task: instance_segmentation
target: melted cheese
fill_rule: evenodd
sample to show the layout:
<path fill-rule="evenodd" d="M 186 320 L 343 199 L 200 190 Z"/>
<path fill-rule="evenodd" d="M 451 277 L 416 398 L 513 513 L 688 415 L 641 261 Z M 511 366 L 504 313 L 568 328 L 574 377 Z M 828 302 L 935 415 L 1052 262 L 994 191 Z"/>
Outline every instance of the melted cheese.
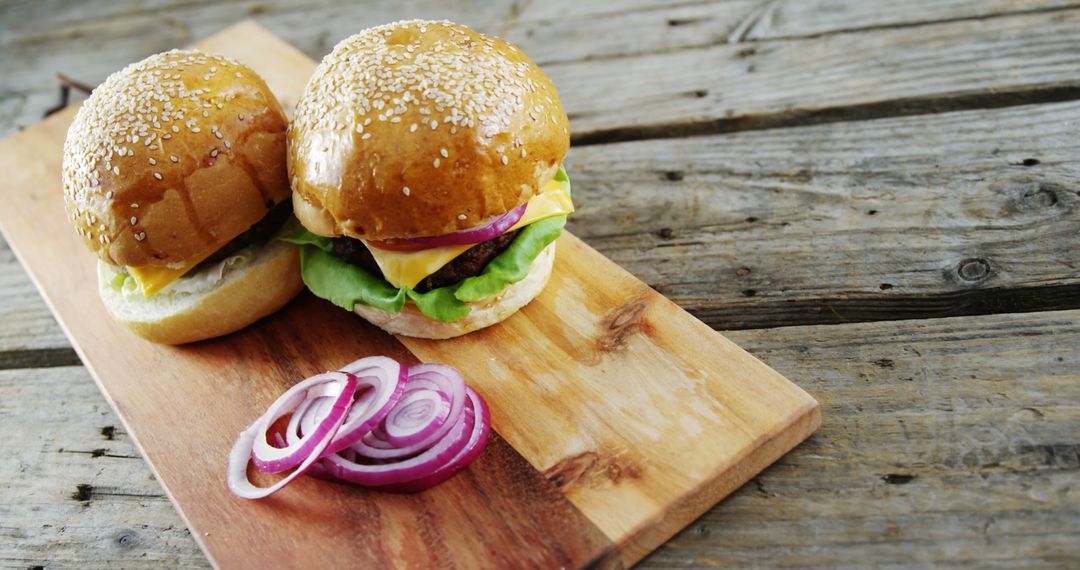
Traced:
<path fill-rule="evenodd" d="M 387 281 L 395 287 L 406 286 L 412 288 L 425 278 L 438 270 L 474 245 L 442 246 L 414 252 L 389 251 L 369 246 L 368 247 Z M 574 209 L 570 196 L 558 181 L 552 180 L 544 187 L 543 192 L 529 200 L 522 218 L 507 231 L 512 231 L 534 222 L 559 215 L 572 213 Z"/>
<path fill-rule="evenodd" d="M 126 267 L 127 271 L 139 286 L 144 296 L 148 298 L 176 280 L 214 253 L 217 248 L 213 248 L 194 258 L 185 264 L 176 268 L 162 266 Z"/>

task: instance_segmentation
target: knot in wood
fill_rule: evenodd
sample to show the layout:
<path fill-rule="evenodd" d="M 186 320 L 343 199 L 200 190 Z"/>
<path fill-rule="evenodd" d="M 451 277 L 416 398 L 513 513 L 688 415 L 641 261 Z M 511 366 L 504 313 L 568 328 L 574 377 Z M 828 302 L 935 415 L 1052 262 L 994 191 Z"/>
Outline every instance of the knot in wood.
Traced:
<path fill-rule="evenodd" d="M 980 281 L 988 277 L 990 273 L 990 268 L 989 264 L 986 260 L 974 258 L 962 260 L 957 269 L 957 274 L 963 281 Z"/>
<path fill-rule="evenodd" d="M 114 542 L 117 546 L 123 549 L 129 549 L 134 547 L 138 543 L 138 539 L 134 532 L 129 530 L 123 530 L 115 537 Z"/>

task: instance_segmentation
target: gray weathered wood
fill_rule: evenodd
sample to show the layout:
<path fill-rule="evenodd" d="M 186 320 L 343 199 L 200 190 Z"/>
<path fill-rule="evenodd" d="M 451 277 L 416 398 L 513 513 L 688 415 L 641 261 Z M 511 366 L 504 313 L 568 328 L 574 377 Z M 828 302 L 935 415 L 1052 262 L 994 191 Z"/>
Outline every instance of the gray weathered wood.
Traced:
<path fill-rule="evenodd" d="M 90 83 L 147 54 L 181 45 L 251 16 L 316 58 L 361 27 L 406 17 L 449 17 L 517 41 L 552 74 L 565 98 L 579 143 L 771 128 L 761 132 L 576 148 L 570 160 L 579 207 L 573 230 L 717 328 L 1077 307 L 1077 131 L 1080 107 L 1071 103 L 981 111 L 977 108 L 1080 99 L 1075 63 L 1080 47 L 1080 14 L 1075 0 L 746 0 L 662 2 L 658 0 L 408 3 L 381 0 L 352 4 L 321 0 L 117 1 L 25 0 L 0 4 L 0 134 L 33 122 L 56 101 L 55 71 Z M 846 324 L 732 332 L 728 335 L 822 399 L 825 423 L 817 436 L 646 560 L 644 567 L 716 567 L 1067 568 L 1080 559 L 1074 530 L 1080 526 L 1077 310 L 888 323 Z M 18 568 L 205 567 L 205 561 L 82 368 L 21 369 L 75 364 L 75 355 L 10 251 L 0 243 L 0 370 L 0 454 L 0 566 Z M 854 121 L 813 127 L 777 128 L 829 121 Z M 865 122 L 872 117 L 927 115 Z"/>
<path fill-rule="evenodd" d="M 0 237 L 0 369 L 25 368 L 40 366 L 74 365 L 79 363 L 78 359 L 59 326 L 54 319 L 24 270 L 18 263 L 4 240 Z"/>
<path fill-rule="evenodd" d="M 824 424 L 816 435 L 644 561 L 643 567 L 850 567 L 880 564 L 892 567 L 1064 567 L 1080 556 L 1075 530 L 1080 524 L 1080 406 L 1080 351 L 1080 310 L 901 322 L 786 328 L 728 333 L 731 338 L 810 391 L 824 406 Z M 146 468 L 88 376 L 81 368 L 46 369 L 0 371 L 0 429 L 6 434 L 0 452 L 11 460 L 1 463 L 0 513 L 5 521 L 0 539 L 0 565 L 26 567 L 42 564 L 52 568 L 112 568 L 199 567 L 205 562 Z M 62 384 L 65 392 L 49 405 L 23 406 L 12 403 L 36 401 Z"/>
<path fill-rule="evenodd" d="M 670 135 L 674 132 L 741 128 L 752 125 L 806 121 L 806 115 L 825 114 L 825 118 L 932 111 L 944 105 L 968 107 L 1027 98 L 1062 98 L 1060 91 L 1079 89 L 1071 68 L 1080 40 L 1076 0 L 865 2 L 861 0 L 762 3 L 750 0 L 664 4 L 641 0 L 602 6 L 582 2 L 534 3 L 523 8 L 508 0 L 482 4 L 398 3 L 385 0 L 364 5 L 346 16 L 336 2 L 293 3 L 269 0 L 261 3 L 229 2 L 171 4 L 156 10 L 121 1 L 101 10 L 67 2 L 18 3 L 5 7 L 0 21 L 20 22 L 18 29 L 0 30 L 0 76 L 7 78 L 0 96 L 0 133 L 32 122 L 57 99 L 54 74 L 63 70 L 93 85 L 126 63 L 209 34 L 240 18 L 253 17 L 315 58 L 327 52 L 336 41 L 364 27 L 406 17 L 452 18 L 517 41 L 546 67 L 560 88 L 579 142 Z M 729 40 L 775 39 L 744 45 L 728 45 Z M 861 29 L 827 38 L 791 39 Z M 974 95 L 991 87 L 998 95 Z M 937 19 L 958 21 L 932 26 Z"/>
<path fill-rule="evenodd" d="M 918 113 L 1073 97 L 1080 88 L 1073 65 L 1080 52 L 1080 11 L 1074 10 L 898 29 L 878 29 L 818 38 L 761 42 L 751 45 L 725 45 L 632 57 L 549 65 L 546 69 L 560 90 L 578 143 L 698 133 L 820 121 Z"/>
<path fill-rule="evenodd" d="M 1080 105 L 1076 102 L 897 118 L 687 138 L 580 147 L 572 151 L 568 163 L 578 207 L 569 228 L 589 243 L 717 329 L 746 328 L 792 324 L 908 318 L 1080 306 L 1080 260 L 1074 250 L 1080 230 L 1080 170 L 1074 158 L 1080 150 Z"/>

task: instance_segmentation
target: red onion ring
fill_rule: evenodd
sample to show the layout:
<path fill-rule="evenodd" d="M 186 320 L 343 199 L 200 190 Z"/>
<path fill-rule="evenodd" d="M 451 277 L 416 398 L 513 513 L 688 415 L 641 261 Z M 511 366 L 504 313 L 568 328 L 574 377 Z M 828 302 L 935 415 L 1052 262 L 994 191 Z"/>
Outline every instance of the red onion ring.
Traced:
<path fill-rule="evenodd" d="M 449 432 L 458 421 L 466 401 L 464 380 L 458 371 L 452 367 L 440 364 L 417 364 L 408 368 L 408 377 L 405 388 L 406 392 L 417 389 L 430 389 L 446 394 L 450 402 L 450 410 L 444 423 L 421 440 L 410 445 L 396 446 L 389 442 L 383 429 L 377 429 L 365 435 L 351 446 L 359 455 L 374 459 L 396 459 L 413 455 L 430 446 Z"/>
<path fill-rule="evenodd" d="M 286 391 L 255 422 L 240 434 L 229 455 L 226 478 L 231 491 L 244 498 L 255 499 L 271 495 L 304 472 L 320 478 L 352 482 L 385 491 L 414 492 L 431 487 L 456 474 L 479 455 L 489 439 L 491 414 L 483 401 L 454 368 L 437 364 L 419 364 L 406 368 L 386 357 L 371 357 L 356 361 L 336 372 L 328 372 L 304 380 Z M 249 459 L 261 470 L 275 472 L 296 469 L 271 487 L 259 488 L 252 484 L 246 474 Z M 273 430 L 291 412 L 284 432 Z M 339 442 L 351 442 L 350 446 L 334 451 Z"/>
<path fill-rule="evenodd" d="M 482 224 L 465 230 L 438 236 L 411 238 L 399 238 L 390 242 L 394 244 L 409 244 L 425 248 L 455 245 L 466 245 L 475 244 L 487 241 L 504 233 L 521 219 L 527 209 L 527 202 Z M 372 247 L 379 247 L 378 243 L 374 242 Z"/>
<path fill-rule="evenodd" d="M 417 492 L 434 486 L 448 479 L 459 472 L 472 462 L 484 449 L 490 435 L 490 412 L 486 404 L 480 396 L 470 388 L 466 388 L 469 401 L 466 405 L 466 413 L 473 416 L 474 426 L 465 445 L 456 457 L 427 475 L 408 482 L 404 481 L 380 487 L 380 490 L 405 493 Z"/>
<path fill-rule="evenodd" d="M 339 455 L 330 455 L 324 458 L 322 465 L 335 478 L 365 486 L 380 487 L 410 483 L 433 475 L 443 469 L 461 454 L 470 440 L 476 424 L 471 402 L 465 406 L 467 410 L 461 421 L 455 424 L 448 434 L 433 445 L 417 455 L 394 462 L 375 464 L 363 464 L 347 460 Z"/>
<path fill-rule="evenodd" d="M 451 409 L 450 402 L 441 392 L 428 389 L 416 389 L 408 392 L 400 398 L 393 409 L 385 418 L 383 431 L 386 435 L 386 441 L 396 446 L 408 446 L 421 442 L 444 425 Z"/>
<path fill-rule="evenodd" d="M 261 488 L 252 484 L 247 476 L 247 466 L 253 454 L 253 448 L 258 439 L 266 440 L 266 427 L 273 423 L 265 421 L 270 413 L 264 414 L 240 434 L 230 452 L 227 465 L 227 484 L 231 492 L 244 499 L 258 499 L 266 497 L 276 492 L 310 469 L 323 453 L 346 418 L 356 385 L 356 377 L 342 373 L 327 373 L 309 379 L 295 386 L 280 397 L 278 401 L 291 400 L 295 394 L 301 390 L 306 391 L 308 386 L 326 383 L 324 376 L 331 376 L 343 382 L 329 414 L 317 425 L 316 430 L 305 441 L 312 442 L 309 453 L 294 471 L 270 487 Z"/>
<path fill-rule="evenodd" d="M 290 441 L 286 439 L 287 445 L 283 447 L 274 447 L 268 439 L 271 426 L 279 419 L 293 412 L 306 401 L 326 397 L 333 397 L 334 409 L 343 397 L 350 403 L 354 394 L 341 395 L 341 385 L 349 384 L 354 391 L 358 379 L 350 374 L 342 372 L 328 372 L 307 379 L 292 387 L 276 400 L 254 424 L 258 434 L 253 442 L 252 459 L 257 469 L 263 472 L 275 473 L 294 468 L 312 454 L 312 449 L 318 445 L 327 427 L 309 430 L 308 436 Z M 325 419 L 317 425 L 323 426 Z"/>
<path fill-rule="evenodd" d="M 339 369 L 340 371 L 353 374 L 360 380 L 358 386 L 369 388 L 356 399 L 345 423 L 331 445 L 331 452 L 336 452 L 349 447 L 382 421 L 402 395 L 408 370 L 395 360 L 384 356 L 372 356 L 355 361 Z"/>

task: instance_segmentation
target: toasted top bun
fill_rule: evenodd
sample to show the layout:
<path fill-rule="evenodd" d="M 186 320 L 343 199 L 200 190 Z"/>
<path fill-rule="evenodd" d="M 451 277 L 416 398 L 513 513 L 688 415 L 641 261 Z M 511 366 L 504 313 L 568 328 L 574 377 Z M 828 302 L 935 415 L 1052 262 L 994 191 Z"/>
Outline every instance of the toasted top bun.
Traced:
<path fill-rule="evenodd" d="M 301 97 L 289 135 L 289 166 L 297 215 L 301 222 L 316 234 L 372 239 L 441 235 L 471 227 L 520 205 L 539 192 L 569 148 L 568 121 L 553 83 L 523 52 L 508 42 L 450 22 L 410 21 L 375 27 L 343 40 L 320 63 Z"/>
<path fill-rule="evenodd" d="M 274 204 L 290 197 L 285 161 L 286 114 L 265 83 L 254 71 L 229 58 L 192 51 L 171 51 L 150 57 L 115 73 L 93 91 L 70 126 L 64 148 L 63 175 L 65 203 L 68 216 L 85 242 L 104 261 L 115 265 L 156 266 L 179 264 L 224 244 L 261 219 Z"/>

